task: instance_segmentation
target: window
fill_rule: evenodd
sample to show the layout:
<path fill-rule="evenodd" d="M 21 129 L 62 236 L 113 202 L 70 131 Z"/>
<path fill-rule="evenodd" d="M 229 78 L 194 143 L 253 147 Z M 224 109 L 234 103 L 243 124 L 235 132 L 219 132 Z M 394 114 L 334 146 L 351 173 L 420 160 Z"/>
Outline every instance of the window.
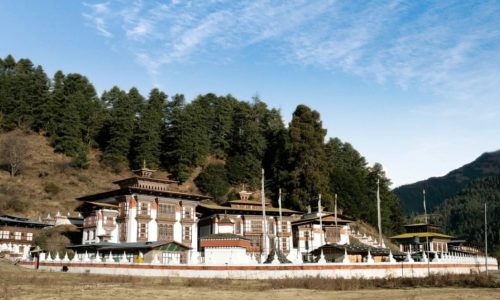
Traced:
<path fill-rule="evenodd" d="M 9 236 L 10 232 L 8 231 L 0 231 L 0 238 L 5 239 L 9 239 Z"/>
<path fill-rule="evenodd" d="M 139 223 L 141 224 L 138 224 L 138 239 L 147 239 L 148 237 L 148 229 L 147 224 L 143 223 Z"/>
<path fill-rule="evenodd" d="M 21 232 L 15 232 L 15 239 L 17 240 L 21 240 L 21 236 L 22 236 Z"/>
<path fill-rule="evenodd" d="M 281 233 L 287 233 L 288 231 L 288 223 L 287 221 L 283 221 L 281 224 Z"/>
<path fill-rule="evenodd" d="M 281 250 L 285 252 L 288 251 L 288 242 L 287 238 L 282 238 L 281 241 Z"/>
<path fill-rule="evenodd" d="M 236 234 L 240 234 L 240 228 L 241 224 L 240 221 L 236 221 L 234 227 L 235 225 L 234 229 L 234 233 Z"/>
<path fill-rule="evenodd" d="M 185 207 L 184 210 L 184 218 L 187 219 L 192 219 L 192 208 L 190 207 Z"/>
<path fill-rule="evenodd" d="M 26 237 L 28 241 L 32 241 L 33 239 L 33 233 L 29 232 L 28 232 L 26 236 Z"/>
<path fill-rule="evenodd" d="M 139 205 L 139 209 L 138 213 L 139 215 L 148 216 L 149 214 L 149 203 L 147 202 L 140 202 Z"/>
<path fill-rule="evenodd" d="M 128 203 L 126 202 L 121 202 L 119 205 L 119 213 L 121 217 L 126 217 L 124 216 L 128 215 Z"/>
<path fill-rule="evenodd" d="M 308 250 L 309 248 L 310 236 L 309 231 L 304 231 L 305 245 L 305 249 Z"/>
<path fill-rule="evenodd" d="M 251 223 L 251 231 L 255 233 L 259 233 L 262 232 L 262 221 L 260 220 L 252 220 Z"/>
<path fill-rule="evenodd" d="M 122 241 L 122 242 L 127 240 L 127 224 L 126 222 L 122 222 L 121 224 L 120 222 L 120 234 L 119 232 L 120 237 L 120 241 Z"/>
<path fill-rule="evenodd" d="M 171 204 L 161 203 L 159 205 L 159 214 L 173 216 L 175 216 L 175 208 L 176 208 L 175 204 Z"/>
<path fill-rule="evenodd" d="M 189 226 L 185 226 L 183 232 L 183 241 L 190 242 L 191 240 L 191 227 Z"/>
<path fill-rule="evenodd" d="M 159 240 L 168 241 L 173 240 L 173 225 L 171 224 L 159 224 L 158 227 L 159 236 L 158 238 Z"/>

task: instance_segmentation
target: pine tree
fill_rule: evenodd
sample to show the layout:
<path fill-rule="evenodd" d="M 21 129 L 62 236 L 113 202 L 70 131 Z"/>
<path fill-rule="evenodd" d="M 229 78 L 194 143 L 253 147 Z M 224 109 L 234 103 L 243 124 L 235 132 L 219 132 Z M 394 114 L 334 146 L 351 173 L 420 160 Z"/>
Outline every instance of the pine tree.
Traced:
<path fill-rule="evenodd" d="M 65 89 L 65 85 L 66 79 L 64 74 L 59 70 L 54 76 L 54 87 L 51 96 L 57 110 L 54 116 L 54 131 L 51 136 L 51 140 L 54 147 L 55 151 L 60 152 L 73 157 L 80 155 L 80 157 L 85 150 L 82 141 L 81 126 L 78 108 L 77 106 L 81 98 L 79 94 L 66 94 Z"/>
<path fill-rule="evenodd" d="M 339 200 L 338 205 L 342 207 L 345 213 L 357 218 L 361 218 L 364 213 L 365 215 L 369 200 L 367 197 L 366 179 L 368 175 L 367 162 L 349 143 L 343 143 L 337 138 L 329 140 L 325 146 L 325 150 L 328 164 L 329 182 L 330 194 L 337 194 Z"/>
<path fill-rule="evenodd" d="M 223 97 L 217 97 L 213 96 L 213 116 L 210 127 L 211 153 L 216 157 L 222 159 L 226 159 L 231 146 L 231 133 L 233 122 L 234 109 L 237 104 L 237 100 L 230 95 Z"/>
<path fill-rule="evenodd" d="M 286 198 L 287 206 L 304 211 L 310 201 L 317 198 L 321 192 L 324 200 L 323 205 L 329 207 L 328 178 L 326 159 L 323 145 L 326 131 L 322 126 L 319 113 L 304 105 L 299 105 L 293 114 L 292 120 L 289 126 L 289 138 L 290 142 L 288 152 L 288 163 L 286 185 L 288 194 Z"/>
<path fill-rule="evenodd" d="M 232 141 L 226 166 L 229 180 L 233 185 L 242 184 L 247 184 L 256 188 L 259 183 L 262 165 L 262 161 L 265 150 L 265 139 L 261 130 L 260 118 L 259 113 L 255 106 L 245 102 L 241 102 L 235 107 L 233 119 Z"/>
<path fill-rule="evenodd" d="M 82 135 L 83 142 L 88 146 L 95 146 L 98 132 L 102 126 L 103 118 L 103 108 L 98 98 L 94 87 L 85 76 L 79 74 L 73 73 L 67 75 L 65 79 L 64 91 L 65 95 L 73 97 L 78 108 L 78 114 L 80 118 L 80 128 Z"/>
<path fill-rule="evenodd" d="M 112 171 L 119 172 L 129 165 L 129 161 L 128 160 L 131 142 L 133 134 L 136 113 L 134 110 L 134 105 L 126 93 L 115 86 L 111 90 L 104 93 L 102 97 L 105 103 L 111 106 L 108 127 L 107 129 L 109 133 L 110 139 L 107 143 L 102 159 L 103 164 L 112 168 Z"/>
<path fill-rule="evenodd" d="M 139 168 L 142 164 L 143 160 L 147 162 L 148 166 L 156 168 L 160 165 L 160 158 L 161 134 L 163 130 L 164 122 L 165 104 L 167 96 L 162 92 L 157 89 L 153 89 L 150 94 L 148 101 L 141 113 L 138 124 L 135 130 L 131 152 L 132 157 L 131 162 L 133 168 Z M 136 102 L 136 107 L 139 107 Z"/>
<path fill-rule="evenodd" d="M 188 105 L 184 105 L 184 98 L 180 95 L 176 95 L 171 103 L 167 106 L 167 127 L 165 131 L 163 144 L 164 162 L 167 168 L 172 174 L 174 178 L 182 182 L 186 180 L 190 175 L 192 168 L 203 163 L 210 150 L 210 141 L 208 125 L 211 115 L 204 108 L 203 101 L 194 101 Z"/>

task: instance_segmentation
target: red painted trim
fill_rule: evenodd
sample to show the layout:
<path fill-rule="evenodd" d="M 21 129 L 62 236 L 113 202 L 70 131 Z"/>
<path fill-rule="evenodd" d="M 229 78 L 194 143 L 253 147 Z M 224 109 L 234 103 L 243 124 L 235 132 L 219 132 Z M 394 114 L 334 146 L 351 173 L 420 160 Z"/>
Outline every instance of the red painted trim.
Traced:
<path fill-rule="evenodd" d="M 71 267 L 94 268 L 108 268 L 141 269 L 151 269 L 156 270 L 160 269 L 167 270 L 211 270 L 215 271 L 222 270 L 249 271 L 269 271 L 318 270 L 363 270 L 384 269 L 388 270 L 413 269 L 428 269 L 428 264 L 403 264 L 399 263 L 382 265 L 376 264 L 371 265 L 367 264 L 346 265 L 342 264 L 329 264 L 323 265 L 315 264 L 293 265 L 230 265 L 226 266 L 194 265 L 157 265 L 135 264 L 123 264 L 115 263 L 111 264 L 101 263 L 97 264 L 93 263 L 74 263 L 52 262 L 40 262 L 40 266 L 55 267 L 59 267 L 66 266 Z M 485 264 L 434 264 L 430 266 L 431 270 L 439 268 L 482 268 Z M 19 265 L 33 266 L 33 262 L 20 262 Z M 490 264 L 488 267 L 497 268 L 497 264 Z"/>

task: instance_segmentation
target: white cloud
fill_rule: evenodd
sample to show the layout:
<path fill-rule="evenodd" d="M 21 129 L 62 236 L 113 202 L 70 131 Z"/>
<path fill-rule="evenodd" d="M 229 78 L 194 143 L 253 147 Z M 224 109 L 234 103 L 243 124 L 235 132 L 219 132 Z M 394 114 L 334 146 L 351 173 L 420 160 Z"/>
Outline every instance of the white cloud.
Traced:
<path fill-rule="evenodd" d="M 109 3 L 107 2 L 102 3 L 92 4 L 84 3 L 84 5 L 90 9 L 90 13 L 83 13 L 82 15 L 86 20 L 88 25 L 95 28 L 99 34 L 105 37 L 110 38 L 114 35 L 107 29 L 107 25 L 105 16 L 109 14 Z"/>
<path fill-rule="evenodd" d="M 468 148 L 467 158 L 480 147 L 494 147 L 489 137 L 500 130 L 497 123 L 500 116 L 500 36 L 500 6 L 497 1 L 389 1 L 322 1 L 298 0 L 278 1 L 258 0 L 250 1 L 212 0 L 208 1 L 122 1 L 93 4 L 84 3 L 84 21 L 107 39 L 113 37 L 110 46 L 131 52 L 139 64 L 145 67 L 155 82 L 170 65 L 212 61 L 219 64 L 238 59 L 257 60 L 262 56 L 272 56 L 284 63 L 318 67 L 355 76 L 384 85 L 397 84 L 401 89 L 418 90 L 435 96 L 433 101 L 423 101 L 411 106 L 412 112 L 400 112 L 417 120 L 426 120 L 405 126 L 405 145 L 393 148 L 397 152 L 387 156 L 387 161 L 398 159 L 396 164 L 386 164 L 399 177 L 398 184 L 408 180 L 417 173 L 408 162 L 423 161 L 437 153 L 436 159 L 425 165 L 425 169 L 438 168 L 449 153 L 464 158 L 464 151 L 457 148 Z M 424 123 L 428 121 L 436 122 L 435 128 Z M 459 159 L 447 161 L 449 167 Z M 378 157 L 384 157 L 385 148 Z M 472 144 L 482 144 L 474 149 Z"/>
<path fill-rule="evenodd" d="M 119 42 L 135 55 L 139 63 L 143 64 L 151 74 L 156 74 L 167 64 L 197 60 L 212 59 L 216 56 L 210 54 L 222 49 L 231 54 L 259 47 L 266 53 L 271 53 L 288 63 L 313 65 L 374 80 L 382 84 L 389 82 L 395 83 L 402 87 L 423 87 L 434 92 L 442 98 L 444 102 L 467 103 L 474 99 L 475 103 L 490 104 L 494 106 L 488 113 L 497 112 L 500 104 L 491 103 L 491 95 L 499 92 L 498 78 L 500 70 L 500 28 L 497 21 L 500 17 L 500 7 L 495 1 L 478 3 L 458 1 L 420 2 L 404 2 L 394 1 L 383 3 L 376 1 L 351 2 L 341 1 L 268 1 L 264 0 L 246 1 L 191 1 L 151 2 L 143 1 L 84 4 L 86 11 L 83 15 L 87 22 L 103 36 L 122 38 Z M 220 61 L 227 61 L 228 57 L 221 57 Z M 429 110 L 422 107 L 421 112 Z"/>

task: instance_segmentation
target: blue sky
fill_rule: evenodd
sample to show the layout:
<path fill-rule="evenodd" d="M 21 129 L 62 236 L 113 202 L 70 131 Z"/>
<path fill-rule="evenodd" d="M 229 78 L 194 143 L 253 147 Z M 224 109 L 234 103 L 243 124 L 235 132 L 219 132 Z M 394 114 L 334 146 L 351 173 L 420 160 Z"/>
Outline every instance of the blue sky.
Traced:
<path fill-rule="evenodd" d="M 371 163 L 381 162 L 395 186 L 441 175 L 474 159 L 482 153 L 500 149 L 500 1 L 223 1 L 76 1 L 50 0 L 40 1 L 4 0 L 0 3 L 0 56 L 11 54 L 17 58 L 26 57 L 45 67 L 50 76 L 59 68 L 66 73 L 77 72 L 88 76 L 100 93 L 116 84 L 125 90 L 135 85 L 146 95 L 152 87 L 158 87 L 170 94 L 183 93 L 189 100 L 202 93 L 231 94 L 242 100 L 249 100 L 257 94 L 272 107 L 280 108 L 285 122 L 289 122 L 296 105 L 303 103 L 319 111 L 329 137 L 338 137 L 353 144 Z"/>

